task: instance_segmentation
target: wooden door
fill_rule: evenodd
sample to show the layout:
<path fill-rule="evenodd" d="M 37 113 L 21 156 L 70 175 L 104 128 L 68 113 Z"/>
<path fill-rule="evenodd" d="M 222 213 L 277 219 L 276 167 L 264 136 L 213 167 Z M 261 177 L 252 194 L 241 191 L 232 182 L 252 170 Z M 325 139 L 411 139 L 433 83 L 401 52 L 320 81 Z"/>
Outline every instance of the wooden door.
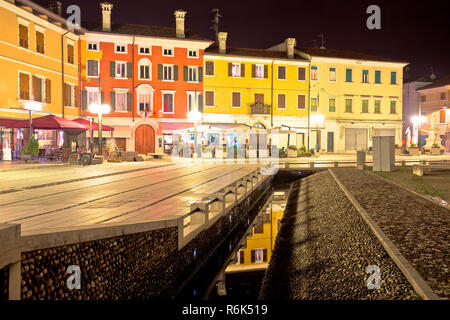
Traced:
<path fill-rule="evenodd" d="M 115 138 L 116 145 L 117 147 L 122 149 L 122 151 L 126 151 L 126 138 Z"/>
<path fill-rule="evenodd" d="M 138 154 L 142 154 L 146 155 L 149 153 L 154 153 L 155 151 L 155 133 L 152 127 L 148 125 L 141 125 L 136 129 L 135 134 L 135 150 Z"/>

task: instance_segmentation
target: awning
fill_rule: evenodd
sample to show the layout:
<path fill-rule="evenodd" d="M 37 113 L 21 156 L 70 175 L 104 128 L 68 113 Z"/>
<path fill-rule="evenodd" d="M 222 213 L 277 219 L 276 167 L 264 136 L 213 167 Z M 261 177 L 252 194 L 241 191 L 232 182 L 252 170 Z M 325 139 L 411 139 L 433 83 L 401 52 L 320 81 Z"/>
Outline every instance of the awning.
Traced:
<path fill-rule="evenodd" d="M 193 129 L 194 127 L 194 123 L 176 122 L 160 122 L 158 126 L 158 134 L 167 133 L 173 133 L 177 131 L 184 130 Z"/>
<path fill-rule="evenodd" d="M 21 123 L 17 121 L 21 121 L 23 120 L 11 119 L 1 119 L 0 117 L 0 127 L 13 128 L 15 128 L 15 124 L 16 125 Z"/>
<path fill-rule="evenodd" d="M 79 119 L 71 120 L 78 123 L 82 125 L 87 129 L 85 130 L 89 130 L 89 120 L 88 120 L 81 118 L 77 118 Z M 102 131 L 114 131 L 114 128 L 110 126 L 102 124 Z M 98 130 L 98 123 L 92 121 L 91 126 L 92 130 Z"/>
<path fill-rule="evenodd" d="M 33 129 L 52 130 L 87 130 L 84 126 L 76 122 L 63 118 L 51 115 L 41 117 L 32 119 L 32 125 Z M 14 123 L 10 123 L 8 127 L 13 128 L 30 128 L 30 120 L 16 120 Z"/>

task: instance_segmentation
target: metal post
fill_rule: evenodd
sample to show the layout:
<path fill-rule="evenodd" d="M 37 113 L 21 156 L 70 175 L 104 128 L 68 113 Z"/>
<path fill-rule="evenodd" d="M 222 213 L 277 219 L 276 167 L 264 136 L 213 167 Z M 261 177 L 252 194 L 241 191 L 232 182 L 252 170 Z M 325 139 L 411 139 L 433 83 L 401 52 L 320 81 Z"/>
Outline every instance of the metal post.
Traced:
<path fill-rule="evenodd" d="M 420 151 L 422 151 L 421 146 L 421 128 L 421 101 L 419 97 L 419 106 L 418 123 L 418 138 L 417 145 Z"/>
<path fill-rule="evenodd" d="M 64 37 L 67 32 L 61 35 L 61 70 L 62 81 L 61 85 L 62 87 L 62 118 L 64 118 L 64 107 L 65 97 L 64 74 Z"/>
<path fill-rule="evenodd" d="M 102 156 L 102 115 L 101 111 L 98 115 L 98 121 L 99 119 L 98 128 L 98 138 L 99 144 L 98 142 L 99 148 L 99 155 Z"/>
<path fill-rule="evenodd" d="M 30 134 L 29 138 L 33 137 L 32 136 L 33 131 L 32 126 L 32 112 L 33 111 L 29 110 L 29 120 L 30 124 L 29 129 L 30 131 L 29 136 Z"/>

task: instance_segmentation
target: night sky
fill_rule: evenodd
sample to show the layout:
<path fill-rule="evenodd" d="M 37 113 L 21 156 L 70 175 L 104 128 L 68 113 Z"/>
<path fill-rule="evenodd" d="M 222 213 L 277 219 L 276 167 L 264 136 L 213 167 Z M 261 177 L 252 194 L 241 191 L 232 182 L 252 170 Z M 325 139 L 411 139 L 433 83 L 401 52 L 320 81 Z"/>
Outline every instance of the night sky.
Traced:
<path fill-rule="evenodd" d="M 210 29 L 214 15 L 211 10 L 218 7 L 222 16 L 218 30 L 228 32 L 227 45 L 233 47 L 256 48 L 264 49 L 279 43 L 288 37 L 296 37 L 297 45 L 314 47 L 314 39 L 320 44 L 319 34 L 324 34 L 325 48 L 351 50 L 403 60 L 411 63 L 406 77 L 411 78 L 430 75 L 431 66 L 438 77 L 450 74 L 450 6 L 448 0 L 409 1 L 399 0 L 380 1 L 350 0 L 333 1 L 329 0 L 297 1 L 274 0 L 246 1 L 229 0 L 225 1 L 185 0 L 181 1 L 167 0 L 109 0 L 115 5 L 112 14 L 112 21 L 117 22 L 169 26 L 175 26 L 173 11 L 177 9 L 187 10 L 186 26 L 205 38 L 214 39 L 214 32 Z M 81 8 L 83 21 L 101 20 L 101 12 L 98 0 L 63 0 L 63 5 L 78 4 Z M 377 4 L 381 10 L 381 30 L 369 30 L 366 26 L 367 17 L 366 10 L 370 4 Z M 50 0 L 35 0 L 43 6 Z"/>

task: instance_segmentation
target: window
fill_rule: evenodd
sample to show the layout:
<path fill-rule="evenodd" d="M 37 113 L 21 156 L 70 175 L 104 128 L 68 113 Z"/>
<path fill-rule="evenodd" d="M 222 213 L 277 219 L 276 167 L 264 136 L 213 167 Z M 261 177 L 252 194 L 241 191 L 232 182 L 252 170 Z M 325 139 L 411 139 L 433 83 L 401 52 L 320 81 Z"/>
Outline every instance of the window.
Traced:
<path fill-rule="evenodd" d="M 44 33 L 39 31 L 36 31 L 36 51 L 39 53 L 43 54 L 45 53 L 44 46 Z"/>
<path fill-rule="evenodd" d="M 278 80 L 286 80 L 286 66 L 278 66 Z"/>
<path fill-rule="evenodd" d="M 188 50 L 188 57 L 191 58 L 198 58 L 198 50 Z"/>
<path fill-rule="evenodd" d="M 365 83 L 369 83 L 369 71 L 367 70 L 363 70 L 362 73 L 362 82 Z"/>
<path fill-rule="evenodd" d="M 440 100 L 446 100 L 446 93 L 444 92 L 442 93 L 440 93 Z"/>
<path fill-rule="evenodd" d="M 146 46 L 140 46 L 139 49 L 139 54 L 149 55 L 151 52 L 150 47 Z"/>
<path fill-rule="evenodd" d="M 396 72 L 391 72 L 391 84 L 396 84 Z"/>
<path fill-rule="evenodd" d="M 19 99 L 25 100 L 29 100 L 30 98 L 30 76 L 27 74 L 23 73 L 19 73 Z"/>
<path fill-rule="evenodd" d="M 188 75 L 187 81 L 191 81 L 194 82 L 198 81 L 198 67 L 193 67 L 189 66 L 187 67 Z"/>
<path fill-rule="evenodd" d="M 151 109 L 150 106 L 151 95 L 148 93 L 139 93 L 138 96 L 138 110 L 143 112 L 152 110 Z"/>
<path fill-rule="evenodd" d="M 90 51 L 97 51 L 99 50 L 98 43 L 94 42 L 89 42 L 87 46 L 87 50 Z"/>
<path fill-rule="evenodd" d="M 169 48 L 164 48 L 163 51 L 163 56 L 173 56 L 173 49 Z"/>
<path fill-rule="evenodd" d="M 375 83 L 380 84 L 381 82 L 381 71 L 377 70 L 375 72 Z"/>
<path fill-rule="evenodd" d="M 280 109 L 285 109 L 286 107 L 286 94 L 279 93 L 277 96 L 278 97 L 277 101 L 278 99 L 277 107 Z"/>
<path fill-rule="evenodd" d="M 173 80 L 173 65 L 164 65 L 163 68 L 163 80 Z"/>
<path fill-rule="evenodd" d="M 381 100 L 375 100 L 374 105 L 374 113 L 381 113 Z"/>
<path fill-rule="evenodd" d="M 126 78 L 126 69 L 127 63 L 125 62 L 120 62 L 116 61 L 115 66 L 116 72 L 115 77 L 118 78 Z"/>
<path fill-rule="evenodd" d="M 251 262 L 254 263 L 261 263 L 265 261 L 267 261 L 267 249 L 254 249 L 256 250 L 251 250 Z"/>
<path fill-rule="evenodd" d="M 390 104 L 390 112 L 391 114 L 395 114 L 396 112 L 396 101 L 391 101 Z"/>
<path fill-rule="evenodd" d="M 146 80 L 150 80 L 151 78 L 151 64 L 149 60 L 144 58 L 139 61 L 139 79 Z"/>
<path fill-rule="evenodd" d="M 98 77 L 99 75 L 99 61 L 97 60 L 87 60 L 87 76 L 90 77 Z"/>
<path fill-rule="evenodd" d="M 75 89 L 74 91 L 74 86 L 70 84 L 64 84 L 64 105 L 66 106 L 73 107 L 75 106 L 74 99 Z"/>
<path fill-rule="evenodd" d="M 205 91 L 205 106 L 209 107 L 213 107 L 214 105 L 214 91 Z"/>
<path fill-rule="evenodd" d="M 257 234 L 263 234 L 263 223 L 261 223 L 257 224 L 254 228 L 254 233 Z"/>
<path fill-rule="evenodd" d="M 89 106 L 93 104 L 100 104 L 100 95 L 99 91 L 88 91 L 87 101 Z"/>
<path fill-rule="evenodd" d="M 335 112 L 336 110 L 336 102 L 335 98 L 330 98 L 329 101 L 329 112 Z"/>
<path fill-rule="evenodd" d="M 127 92 L 120 91 L 116 91 L 118 92 L 115 92 L 115 111 L 127 111 Z"/>
<path fill-rule="evenodd" d="M 166 113 L 174 113 L 174 93 L 172 92 L 166 92 L 164 93 L 163 94 L 163 112 Z"/>
<path fill-rule="evenodd" d="M 368 110 L 369 100 L 365 99 L 363 99 L 362 102 L 362 111 L 360 112 L 364 113 L 368 113 L 369 112 Z"/>
<path fill-rule="evenodd" d="M 352 82 L 352 69 L 346 69 L 346 82 Z"/>
<path fill-rule="evenodd" d="M 237 253 L 237 264 L 244 264 L 245 251 L 243 250 L 239 250 Z"/>
<path fill-rule="evenodd" d="M 318 71 L 317 66 L 311 66 L 311 80 L 317 80 L 318 78 Z"/>
<path fill-rule="evenodd" d="M 311 98 L 311 111 L 317 111 L 317 98 Z"/>
<path fill-rule="evenodd" d="M 142 113 L 147 112 L 152 110 L 153 93 L 153 89 L 147 84 L 142 84 L 137 87 L 136 93 L 137 91 L 137 109 L 138 113 Z"/>
<path fill-rule="evenodd" d="M 301 81 L 305 81 L 306 79 L 306 69 L 303 67 L 298 67 L 298 80 Z"/>
<path fill-rule="evenodd" d="M 241 107 L 241 93 L 239 92 L 232 92 L 232 107 Z"/>
<path fill-rule="evenodd" d="M 447 123 L 447 112 L 444 108 L 444 110 L 440 110 L 439 113 L 439 123 L 443 124 Z"/>
<path fill-rule="evenodd" d="M 302 110 L 306 109 L 306 96 L 302 94 L 299 94 L 298 97 L 298 104 L 297 109 Z"/>
<path fill-rule="evenodd" d="M 27 26 L 24 24 L 19 24 L 19 46 L 23 48 L 28 48 L 28 26 Z"/>
<path fill-rule="evenodd" d="M 115 48 L 115 52 L 118 53 L 126 53 L 127 51 L 127 45 L 123 44 L 116 44 Z"/>
<path fill-rule="evenodd" d="M 252 65 L 253 69 L 253 76 L 254 78 L 258 78 L 260 79 L 265 78 L 264 65 L 260 64 L 255 64 L 257 65 Z"/>
<path fill-rule="evenodd" d="M 426 96 L 421 96 L 421 98 L 420 96 L 421 102 L 426 102 Z"/>
<path fill-rule="evenodd" d="M 45 80 L 45 79 L 35 76 L 33 76 L 32 79 L 32 87 L 33 93 L 32 100 L 40 102 L 44 102 L 45 90 L 44 86 Z"/>
<path fill-rule="evenodd" d="M 214 76 L 214 62 L 212 61 L 206 61 L 205 64 L 205 75 L 210 76 Z"/>
<path fill-rule="evenodd" d="M 264 94 L 256 93 L 255 94 L 255 104 L 259 104 L 264 105 Z"/>
<path fill-rule="evenodd" d="M 235 77 L 240 77 L 241 75 L 241 64 L 239 63 L 232 63 L 232 76 Z"/>
<path fill-rule="evenodd" d="M 73 64 L 74 64 L 74 46 L 72 44 L 68 44 L 67 47 L 67 58 L 68 63 Z"/>
<path fill-rule="evenodd" d="M 345 112 L 350 113 L 352 112 L 352 99 L 346 99 L 346 105 Z"/>
<path fill-rule="evenodd" d="M 332 67 L 330 67 L 329 70 L 329 81 L 336 81 L 336 68 Z"/>
<path fill-rule="evenodd" d="M 188 112 L 196 112 L 196 111 L 200 112 L 203 110 L 200 110 L 199 105 L 199 98 L 203 98 L 200 96 L 199 97 L 199 92 L 190 91 L 192 92 L 187 91 L 187 98 Z"/>

